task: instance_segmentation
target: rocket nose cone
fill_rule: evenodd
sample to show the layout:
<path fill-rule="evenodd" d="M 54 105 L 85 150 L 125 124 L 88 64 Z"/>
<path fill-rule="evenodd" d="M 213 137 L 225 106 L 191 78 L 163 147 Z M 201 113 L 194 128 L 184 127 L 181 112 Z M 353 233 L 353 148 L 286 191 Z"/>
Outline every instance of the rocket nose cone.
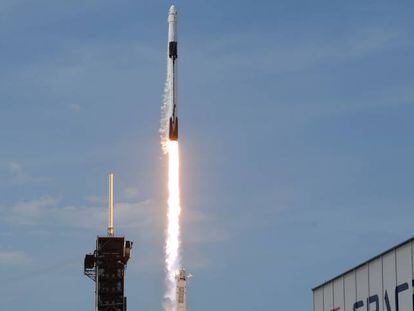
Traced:
<path fill-rule="evenodd" d="M 169 14 L 176 14 L 177 13 L 176 8 L 174 5 L 171 5 L 169 10 Z"/>

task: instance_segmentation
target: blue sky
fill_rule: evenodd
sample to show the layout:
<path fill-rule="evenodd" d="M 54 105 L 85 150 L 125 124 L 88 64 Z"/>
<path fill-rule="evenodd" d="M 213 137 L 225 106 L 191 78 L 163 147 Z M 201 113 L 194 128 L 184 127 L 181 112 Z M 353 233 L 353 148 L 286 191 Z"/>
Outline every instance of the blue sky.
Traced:
<path fill-rule="evenodd" d="M 183 255 L 185 266 L 194 276 L 189 287 L 190 310 L 310 310 L 312 303 L 310 288 L 412 235 L 414 156 L 412 117 L 414 113 L 414 3 L 410 1 L 211 1 L 176 1 L 179 17 L 179 106 L 181 132 L 183 217 Z M 134 253 L 127 270 L 127 291 L 129 310 L 160 310 L 163 291 L 163 232 L 165 212 L 165 160 L 161 154 L 158 131 L 166 62 L 167 13 L 170 1 L 50 1 L 1 0 L 0 5 L 0 263 L 2 308 L 20 311 L 36 306 L 45 310 L 93 310 L 93 284 L 82 274 L 84 254 L 94 249 L 96 234 L 105 234 L 107 174 L 111 169 L 116 172 L 117 231 L 135 242 Z"/>

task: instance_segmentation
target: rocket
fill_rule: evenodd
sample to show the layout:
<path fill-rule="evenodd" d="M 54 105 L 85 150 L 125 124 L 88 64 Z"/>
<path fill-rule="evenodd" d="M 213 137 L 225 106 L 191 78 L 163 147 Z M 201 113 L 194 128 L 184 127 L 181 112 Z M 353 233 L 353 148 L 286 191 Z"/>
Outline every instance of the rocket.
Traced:
<path fill-rule="evenodd" d="M 169 119 L 169 139 L 176 141 L 178 140 L 178 128 L 177 105 L 177 76 L 176 78 L 177 72 L 177 13 L 176 9 L 174 5 L 172 5 L 169 10 L 168 21 L 169 26 L 168 33 L 168 67 L 170 74 L 171 72 L 170 84 L 169 86 L 172 92 L 171 97 L 172 102 L 171 105 L 172 109 L 172 113 Z"/>

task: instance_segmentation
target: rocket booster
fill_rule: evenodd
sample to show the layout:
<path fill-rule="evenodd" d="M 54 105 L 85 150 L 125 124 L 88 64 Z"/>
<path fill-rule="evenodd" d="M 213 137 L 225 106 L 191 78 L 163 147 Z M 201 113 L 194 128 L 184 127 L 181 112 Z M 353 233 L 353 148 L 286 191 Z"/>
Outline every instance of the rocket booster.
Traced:
<path fill-rule="evenodd" d="M 177 61 L 176 63 L 177 55 L 177 13 L 176 9 L 174 5 L 172 5 L 169 10 L 168 21 L 169 26 L 168 33 L 168 68 L 171 75 L 169 88 L 170 86 L 171 94 L 170 100 L 172 101 L 170 104 L 172 108 L 172 113 L 169 119 L 169 139 L 176 141 L 178 140 L 178 128 L 177 105 L 177 76 Z"/>

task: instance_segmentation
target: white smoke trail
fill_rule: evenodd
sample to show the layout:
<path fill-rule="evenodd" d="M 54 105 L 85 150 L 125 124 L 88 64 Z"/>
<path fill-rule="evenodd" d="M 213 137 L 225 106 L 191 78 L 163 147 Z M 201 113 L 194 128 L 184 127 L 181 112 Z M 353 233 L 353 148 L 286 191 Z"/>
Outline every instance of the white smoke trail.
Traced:
<path fill-rule="evenodd" d="M 172 81 L 173 83 L 172 69 L 168 65 L 167 72 L 167 76 L 164 88 L 163 103 L 162 101 L 161 112 L 160 128 L 159 130 L 162 150 L 164 154 L 168 154 L 167 144 L 168 140 L 169 122 L 169 117 L 171 116 L 173 108 L 172 105 Z"/>
<path fill-rule="evenodd" d="M 165 297 L 168 301 L 172 303 L 173 307 L 166 310 L 171 311 L 176 311 L 176 292 L 177 282 L 176 277 L 180 267 L 180 231 L 179 220 L 181 211 L 179 181 L 179 147 L 177 141 L 170 141 L 167 143 L 168 147 L 169 166 L 168 171 L 168 189 L 169 193 L 167 220 L 168 218 L 167 236 L 165 248 L 165 253 L 166 257 L 165 260 L 167 273 L 166 278 L 166 285 L 167 285 Z"/>
<path fill-rule="evenodd" d="M 164 90 L 164 95 L 163 100 L 160 132 L 162 149 L 164 153 L 168 155 L 168 200 L 167 223 L 165 247 L 166 291 L 164 297 L 164 302 L 163 306 L 165 311 L 176 311 L 176 276 L 180 267 L 180 233 L 179 220 L 181 211 L 180 200 L 179 177 L 179 148 L 178 141 L 169 141 L 169 118 L 172 114 L 173 106 L 172 92 L 173 84 L 172 67 L 168 66 L 167 77 Z"/>

